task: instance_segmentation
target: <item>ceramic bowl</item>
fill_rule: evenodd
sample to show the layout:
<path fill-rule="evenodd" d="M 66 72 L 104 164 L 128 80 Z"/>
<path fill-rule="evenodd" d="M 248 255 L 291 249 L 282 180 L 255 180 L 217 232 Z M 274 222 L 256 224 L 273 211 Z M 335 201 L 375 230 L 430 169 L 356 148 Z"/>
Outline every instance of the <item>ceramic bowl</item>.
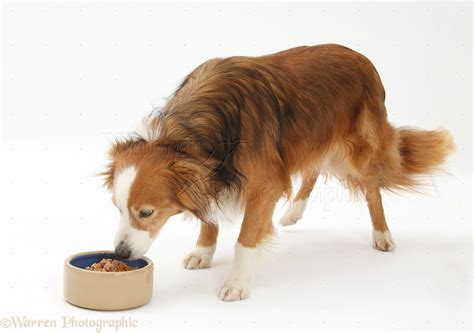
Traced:
<path fill-rule="evenodd" d="M 86 270 L 85 268 L 105 258 L 115 259 L 112 251 L 94 251 L 92 252 L 86 252 L 73 255 L 66 259 L 64 265 L 64 297 L 70 303 L 77 306 L 97 310 L 123 310 L 138 307 L 147 303 L 151 299 L 153 288 L 153 262 L 148 258 L 144 257 L 134 260 L 121 260 L 131 267 L 135 267 L 138 269 L 122 272 L 101 272 Z"/>

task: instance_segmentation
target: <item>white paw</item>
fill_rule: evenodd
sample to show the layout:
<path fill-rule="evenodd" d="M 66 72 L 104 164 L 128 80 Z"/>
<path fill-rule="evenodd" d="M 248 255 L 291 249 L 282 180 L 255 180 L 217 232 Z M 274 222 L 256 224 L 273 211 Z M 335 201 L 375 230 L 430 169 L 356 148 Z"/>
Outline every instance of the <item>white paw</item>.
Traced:
<path fill-rule="evenodd" d="M 249 285 L 240 281 L 236 280 L 229 280 L 223 285 L 219 294 L 219 299 L 226 302 L 243 300 L 249 298 L 250 289 Z"/>
<path fill-rule="evenodd" d="M 208 247 L 198 247 L 187 255 L 186 256 L 183 261 L 184 267 L 187 269 L 198 269 L 209 268 L 211 264 L 215 250 L 215 246 Z"/>
<path fill-rule="evenodd" d="M 389 230 L 387 230 L 383 232 L 375 230 L 373 230 L 373 247 L 376 249 L 380 251 L 389 252 L 394 250 L 395 248 L 395 244 L 392 238 L 391 234 Z"/>
<path fill-rule="evenodd" d="M 306 206 L 307 200 L 298 200 L 294 202 L 292 201 L 284 214 L 281 218 L 279 222 L 279 224 L 283 226 L 287 226 L 295 224 L 298 220 L 302 218 L 304 211 Z"/>

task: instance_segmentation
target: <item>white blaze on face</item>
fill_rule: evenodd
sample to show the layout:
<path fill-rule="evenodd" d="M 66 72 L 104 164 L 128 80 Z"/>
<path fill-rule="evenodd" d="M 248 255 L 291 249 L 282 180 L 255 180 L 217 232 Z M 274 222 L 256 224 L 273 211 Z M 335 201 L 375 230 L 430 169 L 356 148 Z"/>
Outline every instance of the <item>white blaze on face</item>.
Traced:
<path fill-rule="evenodd" d="M 117 206 L 121 212 L 120 224 L 115 239 L 115 247 L 122 241 L 131 249 L 131 258 L 137 258 L 143 255 L 149 248 L 153 240 L 150 236 L 148 231 L 140 230 L 131 225 L 128 207 L 128 203 L 129 193 L 137 173 L 135 166 L 130 166 L 120 171 L 115 177 L 114 186 L 114 199 Z"/>

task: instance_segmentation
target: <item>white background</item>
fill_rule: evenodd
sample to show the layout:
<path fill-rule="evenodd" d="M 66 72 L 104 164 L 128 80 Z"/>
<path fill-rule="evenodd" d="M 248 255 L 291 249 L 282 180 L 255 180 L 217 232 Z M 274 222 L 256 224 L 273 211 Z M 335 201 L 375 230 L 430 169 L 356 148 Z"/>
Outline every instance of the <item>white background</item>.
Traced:
<path fill-rule="evenodd" d="M 471 326 L 472 261 L 471 174 L 472 5 L 468 3 L 397 3 L 210 4 L 94 3 L 60 4 L 5 3 L 2 18 L 2 90 L 0 179 L 1 227 L 0 317 L 19 316 L 60 320 L 61 316 L 94 319 L 133 317 L 143 330 L 172 328 L 185 329 L 362 329 L 468 330 Z M 458 149 L 445 168 L 448 173 L 430 178 L 425 194 L 384 195 L 386 216 L 398 247 L 394 253 L 383 253 L 372 250 L 369 214 L 363 202 L 354 201 L 335 181 L 318 182 L 303 220 L 293 227 L 278 230 L 279 238 L 260 268 L 250 300 L 229 304 L 218 301 L 217 294 L 230 269 L 238 224 L 224 224 L 212 269 L 197 271 L 183 270 L 180 260 L 192 248 L 198 232 L 197 222 L 182 222 L 180 217 L 170 220 L 148 254 L 155 262 L 155 291 L 149 305 L 125 312 L 96 312 L 70 306 L 62 298 L 62 267 L 64 258 L 76 252 L 110 248 L 119 217 L 96 174 L 106 162 L 105 154 L 114 134 L 128 132 L 150 109 L 150 99 L 167 97 L 189 71 L 208 58 L 235 55 L 261 55 L 304 44 L 309 45 L 330 42 L 344 44 L 368 56 L 378 69 L 386 88 L 389 119 L 396 125 L 409 125 L 430 129 L 442 126 L 452 130 Z M 274 220 L 281 215 L 280 206 Z"/>

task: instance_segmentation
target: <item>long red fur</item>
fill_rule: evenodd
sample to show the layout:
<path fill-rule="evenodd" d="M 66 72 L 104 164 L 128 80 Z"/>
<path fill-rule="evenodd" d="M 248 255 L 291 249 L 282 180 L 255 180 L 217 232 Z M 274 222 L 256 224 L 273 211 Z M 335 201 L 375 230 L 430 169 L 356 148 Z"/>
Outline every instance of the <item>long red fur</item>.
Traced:
<path fill-rule="evenodd" d="M 187 77 L 161 112 L 149 118 L 148 131 L 154 134 L 152 138 L 133 137 L 114 145 L 111 151 L 112 162 L 104 174 L 109 188 L 113 183 L 114 173 L 118 165 L 130 163 L 147 165 L 149 179 L 136 180 L 150 187 L 164 189 L 178 206 L 191 211 L 204 220 L 210 203 L 226 190 L 234 189 L 248 194 L 255 185 L 266 184 L 265 190 L 275 187 L 276 199 L 291 192 L 291 176 L 313 170 L 337 176 L 356 192 L 371 188 L 390 189 L 412 189 L 419 184 L 416 176 L 435 172 L 453 150 L 454 145 L 448 130 L 427 131 L 405 128 L 395 128 L 388 122 L 385 104 L 385 91 L 376 69 L 366 57 L 346 47 L 331 44 L 296 48 L 261 57 L 234 57 L 210 60 L 199 66 Z"/>

